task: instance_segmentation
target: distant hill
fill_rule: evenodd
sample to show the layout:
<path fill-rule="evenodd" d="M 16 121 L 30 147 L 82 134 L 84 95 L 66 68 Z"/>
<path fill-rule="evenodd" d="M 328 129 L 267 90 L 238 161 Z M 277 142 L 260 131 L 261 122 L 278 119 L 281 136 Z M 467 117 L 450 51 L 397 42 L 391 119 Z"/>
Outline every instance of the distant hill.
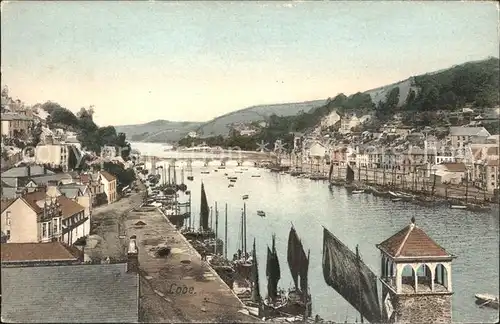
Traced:
<path fill-rule="evenodd" d="M 489 58 L 484 60 L 469 62 L 417 76 L 412 76 L 407 79 L 394 83 L 348 96 L 341 94 L 332 99 L 318 100 L 304 102 L 253 106 L 226 114 L 204 123 L 188 122 L 172 122 L 161 120 L 139 125 L 116 126 L 117 132 L 124 132 L 129 140 L 159 142 L 176 141 L 183 137 L 190 131 L 195 131 L 202 137 L 209 137 L 228 134 L 232 123 L 247 123 L 266 120 L 273 114 L 288 120 L 284 125 L 292 122 L 296 132 L 311 128 L 318 123 L 320 119 L 335 110 L 340 113 L 353 112 L 357 114 L 374 114 L 381 119 L 388 118 L 396 112 L 415 112 L 430 111 L 442 109 L 449 110 L 458 109 L 468 103 L 477 107 L 498 107 L 499 65 L 499 58 Z"/>
<path fill-rule="evenodd" d="M 230 129 L 229 126 L 234 123 L 248 123 L 256 121 L 261 121 L 268 120 L 269 116 L 274 114 L 278 116 L 291 116 L 296 115 L 302 111 L 304 112 L 308 112 L 313 109 L 321 106 L 325 104 L 326 100 L 315 100 L 298 103 L 290 103 L 266 105 L 258 105 L 236 111 L 223 115 L 201 125 L 197 130 L 201 137 L 207 137 L 221 135 L 227 135 Z"/>
<path fill-rule="evenodd" d="M 133 125 L 125 125 L 115 126 L 116 131 L 125 133 L 127 137 L 130 141 L 157 142 L 175 142 L 186 136 L 189 132 L 197 129 L 202 124 L 199 122 L 178 122 L 163 120 L 156 120 L 148 123 Z"/>

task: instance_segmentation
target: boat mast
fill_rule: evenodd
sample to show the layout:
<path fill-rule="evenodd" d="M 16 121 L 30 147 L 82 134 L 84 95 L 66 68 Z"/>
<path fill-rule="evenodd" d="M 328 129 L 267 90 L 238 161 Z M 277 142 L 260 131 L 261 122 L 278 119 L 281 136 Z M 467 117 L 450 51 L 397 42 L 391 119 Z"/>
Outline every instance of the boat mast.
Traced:
<path fill-rule="evenodd" d="M 433 183 L 431 192 L 431 196 L 434 197 L 435 192 L 436 178 L 436 171 L 434 168 L 433 177 Z"/>
<path fill-rule="evenodd" d="M 468 197 L 468 189 L 469 177 L 469 173 L 467 169 L 466 174 L 466 187 L 465 198 L 465 202 L 467 205 Z"/>
<path fill-rule="evenodd" d="M 412 175 L 412 191 L 416 191 L 415 188 L 415 170 L 413 170 Z"/>
<path fill-rule="evenodd" d="M 192 229 L 192 227 L 194 223 L 194 219 L 192 219 L 193 217 L 191 209 L 191 191 L 186 192 L 189 194 L 189 206 L 188 204 L 189 212 L 189 227 L 191 231 Z"/>
<path fill-rule="evenodd" d="M 211 205 L 210 210 L 210 224 L 209 228 L 212 229 L 213 232 L 213 209 Z"/>
<path fill-rule="evenodd" d="M 177 185 L 176 171 L 175 160 L 173 162 L 173 181 L 174 185 Z"/>
<path fill-rule="evenodd" d="M 227 227 L 227 214 L 228 216 L 227 209 L 227 202 L 225 205 L 225 238 L 224 251 L 224 255 L 227 260 Z"/>
<path fill-rule="evenodd" d="M 245 256 L 247 252 L 247 241 L 246 243 L 247 238 L 247 234 L 246 213 L 246 203 L 244 203 L 243 209 L 244 227 L 244 234 L 243 238 L 244 248 Z"/>
<path fill-rule="evenodd" d="M 241 251 L 243 254 L 244 244 L 244 238 L 243 240 L 244 234 L 244 215 L 243 210 L 242 208 L 241 217 Z"/>
<path fill-rule="evenodd" d="M 214 254 L 217 255 L 217 250 L 218 232 L 218 213 L 217 202 L 215 202 L 215 237 Z"/>
<path fill-rule="evenodd" d="M 359 249 L 358 245 L 356 245 L 356 256 L 358 268 L 359 268 L 360 264 L 360 260 Z M 360 308 L 362 308 L 363 307 L 361 299 L 361 291 L 358 291 L 358 295 Z M 362 312 L 362 310 L 360 310 L 360 313 L 361 323 L 364 323 Z M 358 272 L 358 280 L 360 280 L 360 269 Z M 357 286 L 360 287 L 360 285 Z"/>

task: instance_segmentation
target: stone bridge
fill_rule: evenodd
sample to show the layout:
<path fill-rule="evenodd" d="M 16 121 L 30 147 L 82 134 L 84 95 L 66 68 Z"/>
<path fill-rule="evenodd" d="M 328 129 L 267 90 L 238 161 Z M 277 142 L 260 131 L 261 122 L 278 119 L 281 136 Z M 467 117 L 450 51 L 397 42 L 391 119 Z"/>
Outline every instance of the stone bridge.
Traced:
<path fill-rule="evenodd" d="M 229 163 L 240 166 L 244 163 L 249 162 L 256 166 L 268 163 L 277 163 L 279 158 L 274 152 L 262 152 L 233 150 L 217 150 L 197 151 L 185 150 L 183 151 L 168 151 L 158 152 L 158 156 L 141 155 L 140 161 L 145 163 L 146 162 L 157 163 L 163 161 L 170 163 L 184 162 L 185 164 L 190 165 L 196 162 L 202 162 L 206 167 L 210 163 L 216 163 L 224 166 Z"/>

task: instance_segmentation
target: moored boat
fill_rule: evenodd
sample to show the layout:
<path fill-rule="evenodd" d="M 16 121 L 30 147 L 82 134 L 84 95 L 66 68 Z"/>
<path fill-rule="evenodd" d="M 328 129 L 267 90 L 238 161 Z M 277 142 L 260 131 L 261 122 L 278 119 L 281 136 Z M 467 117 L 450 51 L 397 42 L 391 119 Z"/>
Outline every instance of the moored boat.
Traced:
<path fill-rule="evenodd" d="M 257 215 L 263 217 L 267 216 L 266 215 L 264 211 L 260 210 L 258 212 L 257 210 Z"/>
<path fill-rule="evenodd" d="M 275 246 L 275 234 L 272 237 L 272 248 L 267 247 L 267 254 L 266 275 L 268 282 L 267 289 L 268 287 L 268 294 L 266 299 L 264 299 L 264 305 L 266 308 L 266 313 L 271 316 L 274 315 L 278 315 L 277 311 L 278 311 L 287 305 L 287 297 L 284 291 L 279 291 L 277 287 L 278 287 L 278 283 L 281 277 L 280 267 L 277 252 Z"/>
<path fill-rule="evenodd" d="M 500 297 L 489 294 L 475 294 L 476 302 L 480 304 L 480 306 L 488 306 L 494 308 L 498 308 L 499 306 L 499 298 Z"/>
<path fill-rule="evenodd" d="M 286 306 L 282 308 L 283 313 L 294 315 L 306 315 L 306 317 L 310 317 L 312 313 L 311 300 L 311 295 L 309 294 L 308 283 L 309 253 L 306 255 L 301 241 L 292 225 L 289 235 L 288 244 L 287 259 L 294 285 L 288 292 L 287 297 L 287 302 Z"/>

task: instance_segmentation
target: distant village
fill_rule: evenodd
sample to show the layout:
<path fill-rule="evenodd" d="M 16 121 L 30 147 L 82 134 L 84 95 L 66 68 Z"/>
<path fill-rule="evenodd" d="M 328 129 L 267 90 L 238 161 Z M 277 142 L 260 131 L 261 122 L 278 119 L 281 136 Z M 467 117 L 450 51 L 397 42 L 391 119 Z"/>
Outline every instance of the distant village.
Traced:
<path fill-rule="evenodd" d="M 431 127 L 407 126 L 403 124 L 401 114 L 395 114 L 392 119 L 375 130 L 364 130 L 374 116 L 368 114 L 358 117 L 352 113 L 340 115 L 336 110 L 324 117 L 316 127 L 302 133 L 294 133 L 293 147 L 283 147 L 279 139 L 270 146 L 270 150 L 282 156 L 282 165 L 293 164 L 300 160 L 299 164 L 311 169 L 311 171 L 324 169 L 325 162 L 344 167 L 348 165 L 359 168 L 394 170 L 403 173 L 415 173 L 424 177 L 437 177 L 438 183 L 457 185 L 463 183 L 465 179 L 475 187 L 491 194 L 497 193 L 499 188 L 499 150 L 500 136 L 497 128 L 496 134 L 491 134 L 482 124 L 486 122 L 499 122 L 500 107 L 478 110 L 468 107 L 458 112 L 452 112 L 439 118 L 455 118 L 461 126 Z M 248 123 L 237 123 L 229 125 L 232 133 L 249 137 L 259 133 L 268 125 L 265 121 Z M 193 138 L 200 136 L 192 131 L 187 136 Z"/>

